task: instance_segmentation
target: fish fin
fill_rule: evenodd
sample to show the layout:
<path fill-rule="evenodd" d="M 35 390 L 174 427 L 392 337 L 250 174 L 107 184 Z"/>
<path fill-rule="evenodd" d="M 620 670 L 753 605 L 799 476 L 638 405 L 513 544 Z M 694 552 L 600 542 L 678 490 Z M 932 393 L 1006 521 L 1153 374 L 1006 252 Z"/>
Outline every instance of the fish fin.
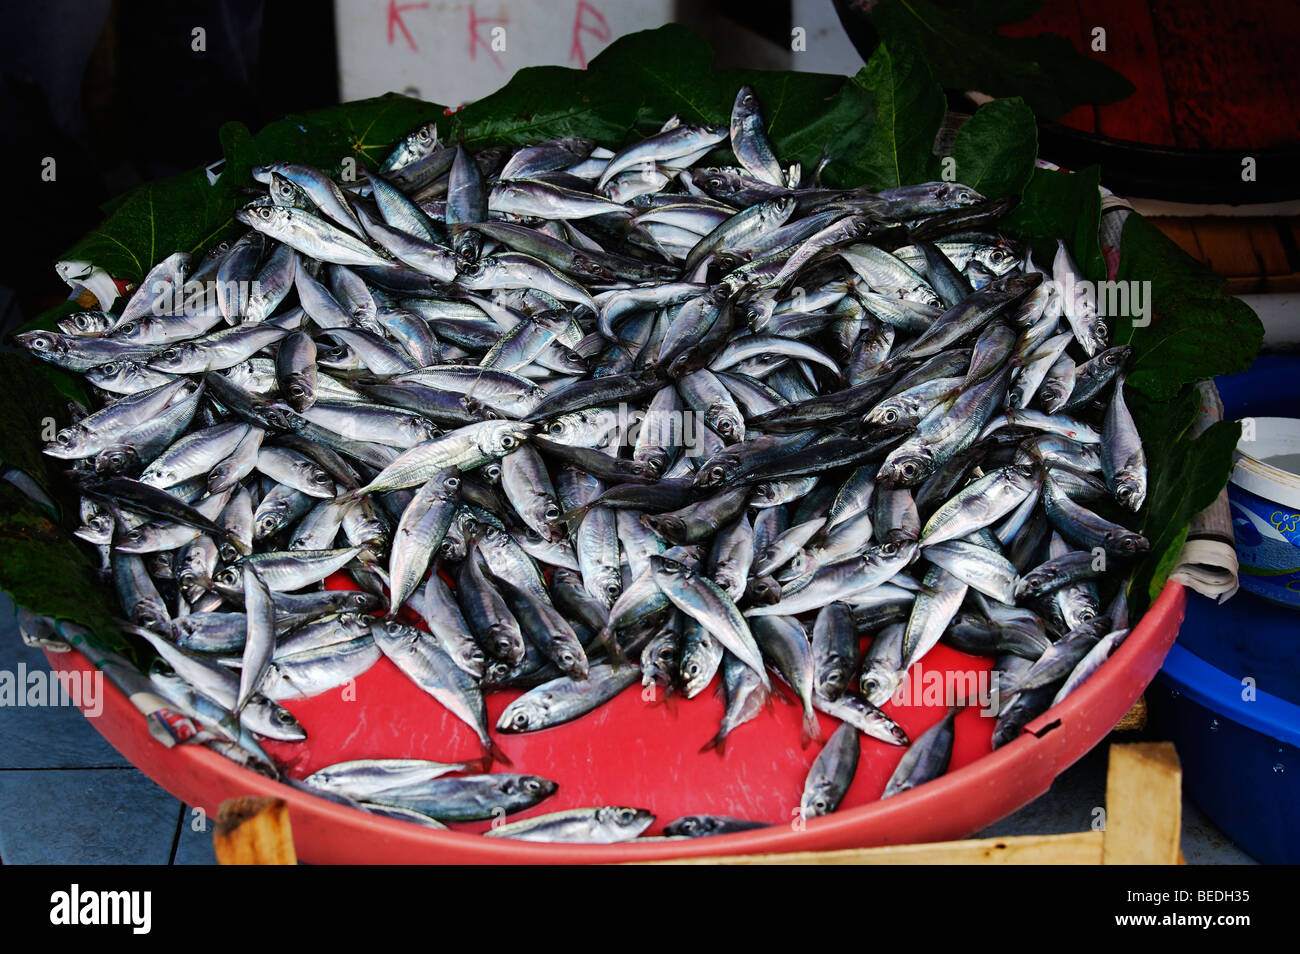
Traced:
<path fill-rule="evenodd" d="M 484 765 L 484 772 L 494 762 L 507 766 L 513 765 L 512 761 L 507 757 L 503 750 L 499 747 L 495 741 L 488 737 L 484 741 L 485 754 L 481 760 Z"/>
<path fill-rule="evenodd" d="M 617 664 L 626 664 L 630 661 L 618 643 L 611 628 L 607 625 L 603 627 L 598 635 L 599 640 L 606 650 L 611 660 Z"/>
<path fill-rule="evenodd" d="M 592 504 L 584 504 L 563 513 L 560 519 L 564 524 L 566 529 L 571 533 L 576 529 L 583 519 L 592 508 Z"/>
<path fill-rule="evenodd" d="M 727 734 L 726 730 L 720 728 L 718 733 L 701 747 L 699 752 L 704 753 L 712 750 L 716 752 L 720 758 L 725 756 Z"/>
<path fill-rule="evenodd" d="M 821 733 L 820 724 L 814 711 L 809 710 L 805 714 L 803 723 L 801 729 L 801 745 L 805 748 L 813 741 L 818 741 L 821 737 Z"/>

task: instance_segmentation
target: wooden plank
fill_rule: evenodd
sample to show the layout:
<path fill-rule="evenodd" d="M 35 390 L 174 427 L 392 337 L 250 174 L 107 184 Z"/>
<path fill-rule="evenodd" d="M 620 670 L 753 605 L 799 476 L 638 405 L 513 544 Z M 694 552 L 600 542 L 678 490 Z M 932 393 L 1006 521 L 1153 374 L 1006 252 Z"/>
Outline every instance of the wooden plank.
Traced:
<path fill-rule="evenodd" d="M 1097 132 L 1108 137 L 1168 146 L 1176 144 L 1171 119 L 1171 108 L 1161 66 L 1160 56 L 1149 7 L 1144 3 L 1131 0 L 1078 0 L 1082 37 L 1088 55 L 1115 70 L 1133 83 L 1136 89 L 1132 95 L 1117 103 L 1097 106 Z M 1105 29 L 1106 51 L 1100 52 L 1092 50 L 1092 30 L 1098 27 Z"/>
<path fill-rule="evenodd" d="M 220 806 L 214 831 L 214 847 L 218 863 L 222 865 L 293 865 L 297 864 L 287 805 L 283 799 L 260 797 L 242 797 L 224 801 Z"/>
<path fill-rule="evenodd" d="M 1271 276 L 1289 274 L 1293 269 L 1287 257 L 1280 229 L 1281 221 L 1276 219 L 1261 219 L 1252 218 L 1242 220 L 1250 246 L 1260 264 L 1262 274 Z"/>
<path fill-rule="evenodd" d="M 1103 841 L 1103 864 L 1178 864 L 1181 829 L 1181 766 L 1172 743 L 1163 742 L 1112 745 L 1110 750 L 1106 797 L 1106 824 Z"/>
<path fill-rule="evenodd" d="M 1145 696 L 1140 696 L 1127 713 L 1121 718 L 1112 731 L 1130 731 L 1139 730 L 1146 727 L 1148 711 Z"/>
<path fill-rule="evenodd" d="M 1096 865 L 1102 863 L 1103 832 L 1088 831 L 1057 835 L 1038 835 L 816 852 L 702 857 L 656 861 L 649 864 L 711 865 L 848 865 L 1015 864 L 1038 865 L 1047 864 Z"/>
<path fill-rule="evenodd" d="M 1148 220 L 1174 242 L 1185 252 L 1200 261 L 1205 261 L 1204 254 L 1192 225 L 1193 219 L 1177 217 L 1152 217 Z"/>
<path fill-rule="evenodd" d="M 1270 276 L 1262 280 L 1256 277 L 1244 278 L 1228 278 L 1224 291 L 1235 296 L 1265 293 L 1290 293 L 1300 291 L 1300 273 L 1294 273 L 1283 276 Z"/>
<path fill-rule="evenodd" d="M 1191 227 L 1195 233 L 1202 252 L 1201 260 L 1220 275 L 1227 277 L 1258 276 L 1265 274 L 1263 265 L 1256 251 L 1252 246 L 1250 233 L 1240 220 L 1228 218 L 1214 218 L 1209 217 L 1190 220 Z"/>

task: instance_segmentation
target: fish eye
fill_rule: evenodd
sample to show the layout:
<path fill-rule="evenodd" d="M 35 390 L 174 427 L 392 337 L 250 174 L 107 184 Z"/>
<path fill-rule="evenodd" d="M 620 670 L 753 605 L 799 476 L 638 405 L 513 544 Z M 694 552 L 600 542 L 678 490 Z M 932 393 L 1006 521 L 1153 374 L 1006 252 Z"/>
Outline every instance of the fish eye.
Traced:
<path fill-rule="evenodd" d="M 509 450 L 513 449 L 517 443 L 516 439 L 510 435 L 506 435 L 501 438 L 501 445 L 504 449 Z"/>
<path fill-rule="evenodd" d="M 260 217 L 266 220 L 270 220 L 272 216 L 272 211 L 269 207 L 264 206 L 256 208 L 256 214 Z"/>
<path fill-rule="evenodd" d="M 423 127 L 416 131 L 416 139 L 421 142 L 430 142 L 432 137 L 429 129 Z"/>
<path fill-rule="evenodd" d="M 533 794 L 541 792 L 543 788 L 540 780 L 535 778 L 529 778 L 524 781 L 523 786 L 528 793 Z"/>
<path fill-rule="evenodd" d="M 612 582 L 606 585 L 606 592 L 612 596 L 618 596 L 621 592 L 621 584 L 614 582 Z"/>
<path fill-rule="evenodd" d="M 285 726 L 296 724 L 297 719 L 286 709 L 280 708 L 275 711 L 275 721 L 279 724 Z"/>
<path fill-rule="evenodd" d="M 444 482 L 444 487 L 452 491 L 459 489 L 461 482 L 459 478 L 453 476 L 447 478 Z"/>
<path fill-rule="evenodd" d="M 553 521 L 559 519 L 560 513 L 559 507 L 553 504 L 544 509 L 544 517 L 546 520 Z"/>
<path fill-rule="evenodd" d="M 887 542 L 881 546 L 880 551 L 885 557 L 891 557 L 897 554 L 899 548 L 897 544 L 893 542 Z"/>
<path fill-rule="evenodd" d="M 726 478 L 726 468 L 721 465 L 715 465 L 712 469 L 711 467 L 709 474 L 712 480 L 720 482 Z"/>
<path fill-rule="evenodd" d="M 899 416 L 896 410 L 891 408 L 884 411 L 881 416 L 884 423 L 891 424 L 897 421 Z"/>
<path fill-rule="evenodd" d="M 635 820 L 636 814 L 635 810 L 628 808 L 622 808 L 617 812 L 618 822 L 625 824 L 629 824 Z"/>
<path fill-rule="evenodd" d="M 529 723 L 529 717 L 526 712 L 520 711 L 515 714 L 511 721 L 512 728 L 523 729 L 527 727 Z"/>
<path fill-rule="evenodd" d="M 720 433 L 725 435 L 733 432 L 733 426 L 731 420 L 723 419 L 718 422 L 717 428 Z"/>

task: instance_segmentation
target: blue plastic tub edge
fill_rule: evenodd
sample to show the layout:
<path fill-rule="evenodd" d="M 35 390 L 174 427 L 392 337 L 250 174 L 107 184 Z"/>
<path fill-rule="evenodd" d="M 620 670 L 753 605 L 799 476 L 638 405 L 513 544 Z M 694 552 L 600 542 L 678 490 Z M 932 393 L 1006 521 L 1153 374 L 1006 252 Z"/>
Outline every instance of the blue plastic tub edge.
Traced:
<path fill-rule="evenodd" d="M 1165 660 L 1161 674 L 1190 698 L 1244 726 L 1296 747 L 1300 747 L 1300 707 L 1256 688 L 1253 700 L 1247 701 L 1242 698 L 1243 683 L 1175 643 Z"/>

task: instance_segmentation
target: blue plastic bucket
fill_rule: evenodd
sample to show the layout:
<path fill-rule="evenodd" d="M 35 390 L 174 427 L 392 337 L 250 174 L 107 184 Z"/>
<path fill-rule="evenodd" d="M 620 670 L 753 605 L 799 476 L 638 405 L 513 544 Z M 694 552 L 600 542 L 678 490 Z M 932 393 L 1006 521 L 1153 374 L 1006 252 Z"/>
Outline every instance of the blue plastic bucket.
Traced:
<path fill-rule="evenodd" d="M 1277 601 L 1266 601 L 1248 590 L 1244 589 L 1223 605 L 1191 593 L 1180 635 L 1147 695 L 1153 727 L 1176 745 L 1183 764 L 1185 793 L 1242 849 L 1264 863 L 1300 863 L 1300 612 Z M 1262 356 L 1249 371 L 1217 380 L 1227 419 L 1295 416 L 1300 408 L 1300 356 Z M 1235 505 L 1239 499 L 1238 488 L 1231 490 Z"/>

